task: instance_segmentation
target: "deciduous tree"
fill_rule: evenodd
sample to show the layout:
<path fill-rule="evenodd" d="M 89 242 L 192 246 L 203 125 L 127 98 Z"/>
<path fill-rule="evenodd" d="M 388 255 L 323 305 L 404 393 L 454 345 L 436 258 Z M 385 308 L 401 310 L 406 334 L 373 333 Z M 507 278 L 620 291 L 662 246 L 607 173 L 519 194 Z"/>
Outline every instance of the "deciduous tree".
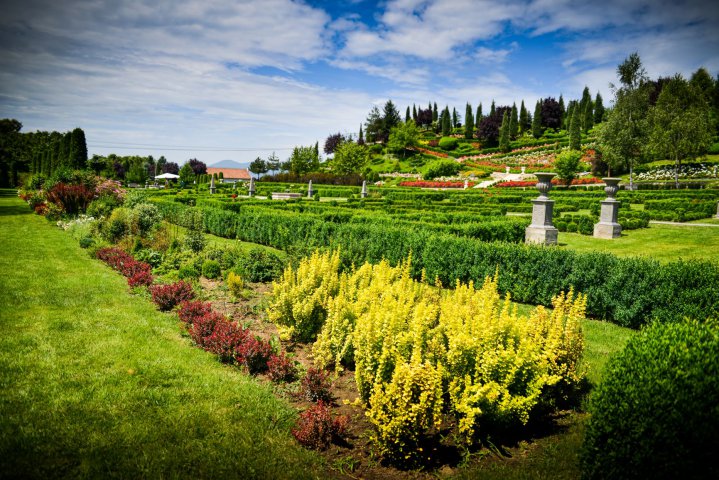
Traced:
<path fill-rule="evenodd" d="M 340 144 L 335 151 L 334 157 L 329 161 L 331 170 L 338 175 L 346 175 L 361 172 L 367 163 L 369 158 L 366 146 L 359 145 L 351 141 L 347 141 Z M 395 130 L 401 128 L 406 124 L 395 127 Z M 408 124 L 414 124 L 411 118 Z M 391 136 L 390 141 L 391 144 Z"/>

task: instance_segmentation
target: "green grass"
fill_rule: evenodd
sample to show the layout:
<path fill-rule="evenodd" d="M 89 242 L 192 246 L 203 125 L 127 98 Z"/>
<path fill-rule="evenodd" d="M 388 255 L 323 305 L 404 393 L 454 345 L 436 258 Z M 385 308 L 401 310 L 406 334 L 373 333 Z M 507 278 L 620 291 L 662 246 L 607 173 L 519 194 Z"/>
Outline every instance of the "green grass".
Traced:
<path fill-rule="evenodd" d="M 219 248 L 233 248 L 240 252 L 246 253 L 253 249 L 258 248 L 275 254 L 282 258 L 287 256 L 286 252 L 267 246 L 246 242 L 236 239 L 232 239 L 220 237 L 210 234 L 205 234 L 208 247 Z M 170 234 L 170 238 L 176 238 L 181 241 L 188 230 L 184 227 L 174 224 L 168 222 L 164 222 Z"/>
<path fill-rule="evenodd" d="M 652 224 L 649 228 L 625 231 L 619 239 L 600 239 L 575 233 L 560 232 L 558 239 L 560 248 L 567 248 L 579 251 L 603 251 L 612 253 L 618 256 L 647 256 L 663 262 L 673 261 L 681 258 L 685 260 L 692 259 L 719 261 L 719 228 L 711 227 L 699 227 Z"/>
<path fill-rule="evenodd" d="M 190 346 L 174 316 L 157 312 L 147 298 L 130 295 L 124 279 L 80 249 L 71 237 L 28 210 L 17 198 L 1 197 L 0 204 L 0 326 L 0 477 L 145 478 L 295 478 L 320 476 L 319 457 L 298 447 L 289 431 L 296 415 L 293 409 L 273 395 L 270 389 L 231 367 L 223 366 L 211 355 Z"/>

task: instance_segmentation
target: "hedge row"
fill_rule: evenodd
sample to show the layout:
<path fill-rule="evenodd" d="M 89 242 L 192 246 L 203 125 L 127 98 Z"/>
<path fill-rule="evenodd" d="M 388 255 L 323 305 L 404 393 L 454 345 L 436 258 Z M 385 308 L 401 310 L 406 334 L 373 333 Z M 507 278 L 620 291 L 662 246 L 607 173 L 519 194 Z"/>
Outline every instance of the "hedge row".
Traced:
<path fill-rule="evenodd" d="M 605 253 L 586 253 L 509 243 L 487 242 L 445 234 L 399 227 L 327 222 L 316 216 L 291 214 L 255 209 L 236 213 L 204 207 L 205 228 L 212 234 L 267 245 L 297 253 L 306 253 L 317 247 L 341 248 L 342 263 L 359 265 L 366 261 L 375 263 L 385 258 L 395 265 L 411 252 L 413 274 L 420 277 L 424 268 L 428 279 L 439 278 L 444 285 L 453 285 L 457 279 L 481 284 L 484 278 L 500 271 L 499 287 L 502 292 L 509 292 L 514 300 L 524 303 L 550 305 L 553 296 L 572 287 L 588 296 L 587 312 L 593 317 L 612 321 L 620 325 L 636 328 L 654 319 L 665 322 L 681 320 L 685 317 L 703 319 L 719 316 L 719 265 L 710 262 L 680 261 L 664 264 L 646 258 L 621 258 Z M 170 221 L 181 222 L 183 211 L 190 208 L 174 202 L 156 201 L 157 205 Z"/>

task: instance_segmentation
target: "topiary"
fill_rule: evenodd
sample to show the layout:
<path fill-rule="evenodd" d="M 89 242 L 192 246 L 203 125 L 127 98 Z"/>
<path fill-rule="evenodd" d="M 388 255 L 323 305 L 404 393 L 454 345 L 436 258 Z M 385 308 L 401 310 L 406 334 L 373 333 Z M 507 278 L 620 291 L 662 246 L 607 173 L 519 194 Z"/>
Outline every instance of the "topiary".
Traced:
<path fill-rule="evenodd" d="M 440 149 L 447 150 L 453 150 L 457 148 L 458 142 L 456 138 L 450 137 L 442 137 L 439 141 L 438 145 Z"/>
<path fill-rule="evenodd" d="M 719 430 L 719 338 L 719 325 L 715 322 L 686 321 L 682 323 L 652 325 L 630 340 L 624 350 L 608 364 L 604 380 L 595 391 L 590 406 L 591 418 L 588 424 L 581 457 L 583 477 L 587 479 L 604 478 L 641 478 L 649 474 L 653 478 L 675 478 L 687 475 L 692 478 L 719 478 L 719 464 L 715 460 Z"/>
<path fill-rule="evenodd" d="M 195 280 L 199 279 L 200 274 L 197 270 L 193 264 L 185 264 L 180 267 L 178 271 L 178 278 L 182 280 Z"/>
<path fill-rule="evenodd" d="M 221 268 L 219 262 L 215 260 L 207 259 L 202 265 L 202 275 L 209 279 L 215 279 L 221 276 Z"/>

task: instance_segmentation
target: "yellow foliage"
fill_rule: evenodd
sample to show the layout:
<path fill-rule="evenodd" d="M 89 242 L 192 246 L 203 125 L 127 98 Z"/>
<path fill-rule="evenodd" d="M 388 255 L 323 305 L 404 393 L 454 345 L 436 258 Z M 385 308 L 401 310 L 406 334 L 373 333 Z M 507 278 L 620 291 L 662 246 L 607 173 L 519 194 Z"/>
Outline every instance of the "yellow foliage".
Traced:
<path fill-rule="evenodd" d="M 245 282 L 243 278 L 239 275 L 233 272 L 230 272 L 226 280 L 227 286 L 230 292 L 234 297 L 239 299 L 243 297 L 243 291 L 245 287 Z"/>

